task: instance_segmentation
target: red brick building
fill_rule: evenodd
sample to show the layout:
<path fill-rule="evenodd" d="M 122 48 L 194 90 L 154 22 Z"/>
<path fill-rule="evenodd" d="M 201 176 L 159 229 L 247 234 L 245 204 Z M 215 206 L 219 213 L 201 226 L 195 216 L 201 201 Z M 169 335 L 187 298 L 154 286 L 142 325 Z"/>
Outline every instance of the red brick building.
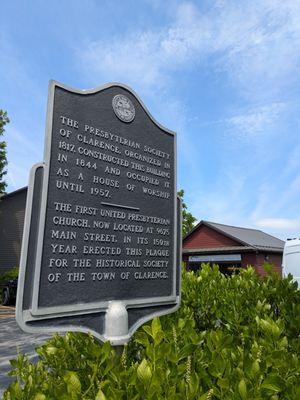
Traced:
<path fill-rule="evenodd" d="M 188 270 L 196 270 L 204 263 L 218 264 L 222 272 L 231 274 L 234 270 L 241 268 L 246 268 L 250 265 L 254 267 L 259 275 L 266 275 L 262 265 L 266 262 L 274 265 L 274 269 L 281 275 L 282 267 L 282 257 L 284 245 L 284 241 L 256 229 L 243 228 L 205 221 L 201 221 L 183 240 L 183 260 Z"/>

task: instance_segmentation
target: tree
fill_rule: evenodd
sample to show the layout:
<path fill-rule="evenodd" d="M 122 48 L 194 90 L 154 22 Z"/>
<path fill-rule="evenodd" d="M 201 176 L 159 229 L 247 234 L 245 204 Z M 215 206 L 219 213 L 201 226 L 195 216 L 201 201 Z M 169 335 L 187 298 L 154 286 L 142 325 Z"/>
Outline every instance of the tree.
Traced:
<path fill-rule="evenodd" d="M 4 141 L 0 141 L 0 196 L 5 193 L 5 190 L 7 185 L 5 181 L 3 179 L 4 175 L 8 172 L 5 169 L 5 168 L 7 164 L 6 151 L 6 142 Z M 4 134 L 5 130 L 4 128 L 7 123 L 9 123 L 9 119 L 7 115 L 7 112 L 0 109 L 0 137 Z"/>
<path fill-rule="evenodd" d="M 197 220 L 191 213 L 187 211 L 187 207 L 184 201 L 184 191 L 183 189 L 177 192 L 178 195 L 182 201 L 182 236 L 184 237 L 193 229 L 195 221 Z"/>

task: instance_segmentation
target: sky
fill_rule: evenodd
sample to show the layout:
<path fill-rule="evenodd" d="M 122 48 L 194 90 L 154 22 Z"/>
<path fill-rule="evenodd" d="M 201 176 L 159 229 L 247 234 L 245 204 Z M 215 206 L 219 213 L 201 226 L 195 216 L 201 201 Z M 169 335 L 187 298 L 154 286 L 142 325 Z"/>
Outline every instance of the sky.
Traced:
<path fill-rule="evenodd" d="M 8 153 L 7 193 L 27 185 L 31 165 L 43 160 L 43 154 L 48 82 L 51 78 L 77 89 L 88 89 L 110 82 L 123 82 L 136 91 L 156 120 L 166 127 L 177 132 L 178 189 L 184 189 L 187 208 L 197 219 L 259 229 L 283 239 L 300 236 L 300 0 L 241 0 L 229 1 L 123 0 L 117 1 L 83 0 L 23 1 L 12 0 L 1 2 L 0 27 L 0 108 L 7 111 L 11 122 L 7 126 L 5 136 Z"/>

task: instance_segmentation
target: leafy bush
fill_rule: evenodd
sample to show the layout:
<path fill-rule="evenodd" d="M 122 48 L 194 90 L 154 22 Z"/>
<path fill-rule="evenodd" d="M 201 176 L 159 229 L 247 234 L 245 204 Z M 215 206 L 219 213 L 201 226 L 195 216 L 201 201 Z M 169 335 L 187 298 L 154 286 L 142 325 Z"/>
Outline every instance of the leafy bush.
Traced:
<path fill-rule="evenodd" d="M 296 400 L 300 398 L 299 334 L 300 330 L 300 292 L 291 278 L 281 279 L 272 274 L 263 280 L 257 277 L 253 269 L 244 270 L 238 275 L 226 277 L 220 273 L 217 267 L 204 266 L 199 273 L 183 273 L 183 291 L 182 304 L 178 312 L 152 321 L 139 329 L 120 355 L 109 343 L 101 345 L 90 336 L 76 333 L 68 333 L 64 336 L 56 335 L 38 349 L 39 361 L 34 365 L 22 354 L 16 359 L 11 361 L 12 367 L 11 375 L 18 379 L 9 386 L 4 395 L 4 400 L 70 400 L 148 400 L 152 399 L 185 400 L 255 400 L 275 399 Z"/>
<path fill-rule="evenodd" d="M 3 291 L 2 285 L 6 283 L 7 281 L 12 280 L 18 277 L 19 272 L 19 268 L 17 267 L 15 267 L 11 269 L 0 275 L 0 304 L 2 303 L 2 299 Z"/>
<path fill-rule="evenodd" d="M 4 283 L 10 280 L 16 279 L 17 278 L 19 273 L 19 268 L 17 267 L 15 267 L 7 271 L 0 276 L 0 283 Z"/>

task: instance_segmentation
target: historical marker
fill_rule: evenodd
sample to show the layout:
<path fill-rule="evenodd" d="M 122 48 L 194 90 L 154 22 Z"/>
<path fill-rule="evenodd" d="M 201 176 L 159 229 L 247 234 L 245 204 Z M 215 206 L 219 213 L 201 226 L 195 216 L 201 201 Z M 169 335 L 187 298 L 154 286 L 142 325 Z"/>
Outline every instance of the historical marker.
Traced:
<path fill-rule="evenodd" d="M 17 302 L 16 319 L 23 330 L 32 332 L 41 331 L 45 332 L 75 330 L 91 333 L 102 341 L 109 340 L 116 345 L 125 343 L 140 324 L 156 316 L 177 310 L 180 300 L 180 249 L 181 245 L 180 208 L 176 193 L 176 135 L 157 123 L 134 92 L 125 85 L 109 84 L 96 89 L 83 91 L 71 89 L 52 80 L 49 91 L 44 162 L 34 166 L 31 172 L 26 211 Z"/>

